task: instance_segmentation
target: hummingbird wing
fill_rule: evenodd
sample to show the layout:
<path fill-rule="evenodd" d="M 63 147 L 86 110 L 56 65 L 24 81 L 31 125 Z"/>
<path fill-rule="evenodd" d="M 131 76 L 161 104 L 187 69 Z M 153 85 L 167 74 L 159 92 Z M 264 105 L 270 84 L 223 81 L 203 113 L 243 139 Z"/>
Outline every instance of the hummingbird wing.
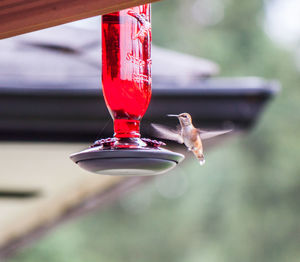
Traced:
<path fill-rule="evenodd" d="M 177 142 L 181 144 L 183 144 L 183 139 L 180 133 L 180 131 L 171 129 L 165 126 L 157 124 L 151 124 L 151 125 L 155 131 L 156 136 L 163 139 L 172 140 Z"/>
<path fill-rule="evenodd" d="M 232 131 L 232 129 L 225 130 L 211 131 L 206 131 L 198 129 L 197 130 L 199 134 L 201 139 L 203 140 L 212 138 L 216 136 L 222 135 L 228 133 Z"/>

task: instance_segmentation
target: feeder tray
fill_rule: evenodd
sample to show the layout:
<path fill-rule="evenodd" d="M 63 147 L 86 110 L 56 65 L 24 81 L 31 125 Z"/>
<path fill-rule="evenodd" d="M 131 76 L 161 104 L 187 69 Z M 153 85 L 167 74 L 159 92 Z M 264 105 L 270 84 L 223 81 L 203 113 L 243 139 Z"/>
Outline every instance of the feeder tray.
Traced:
<path fill-rule="evenodd" d="M 114 144 L 117 140 L 117 139 L 112 138 L 97 140 L 90 148 L 78 153 L 71 155 L 70 158 L 77 164 L 84 169 L 91 172 L 106 175 L 118 175 L 125 176 L 136 175 L 140 176 L 147 175 L 157 175 L 166 172 L 174 167 L 185 158 L 183 155 L 159 147 L 165 145 L 163 142 L 142 138 L 141 141 L 146 145 L 145 147 L 135 148 L 117 149 L 113 148 Z"/>
<path fill-rule="evenodd" d="M 91 172 L 104 175 L 110 175 L 131 176 L 136 175 L 138 176 L 155 175 L 164 173 L 176 166 L 184 157 L 182 154 L 176 153 L 162 148 L 152 149 L 117 149 L 109 150 L 111 149 L 104 150 L 100 147 L 90 148 L 78 153 L 71 155 L 71 159 L 82 168 Z"/>

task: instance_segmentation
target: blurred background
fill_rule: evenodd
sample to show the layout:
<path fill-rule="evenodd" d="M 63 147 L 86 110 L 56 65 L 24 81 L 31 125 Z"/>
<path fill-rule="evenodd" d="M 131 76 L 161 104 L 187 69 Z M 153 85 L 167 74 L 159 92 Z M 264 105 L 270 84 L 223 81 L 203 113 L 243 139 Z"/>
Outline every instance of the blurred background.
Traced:
<path fill-rule="evenodd" d="M 32 246 L 23 250 L 7 261 L 11 262 L 32 261 L 72 262 L 81 261 L 171 261 L 189 262 L 280 261 L 297 262 L 300 256 L 300 163 L 299 159 L 300 97 L 300 90 L 298 86 L 300 81 L 300 2 L 296 0 L 253 0 L 249 1 L 231 0 L 165 0 L 152 5 L 153 33 L 153 41 L 156 45 L 210 59 L 220 65 L 220 76 L 258 76 L 270 79 L 278 79 L 282 85 L 282 91 L 268 107 L 257 125 L 250 134 L 232 139 L 207 153 L 207 163 L 203 168 L 192 158 L 188 159 L 172 172 L 157 178 L 127 195 L 117 202 L 101 210 L 62 225 Z M 89 20 L 74 23 L 74 26 L 89 26 Z"/>

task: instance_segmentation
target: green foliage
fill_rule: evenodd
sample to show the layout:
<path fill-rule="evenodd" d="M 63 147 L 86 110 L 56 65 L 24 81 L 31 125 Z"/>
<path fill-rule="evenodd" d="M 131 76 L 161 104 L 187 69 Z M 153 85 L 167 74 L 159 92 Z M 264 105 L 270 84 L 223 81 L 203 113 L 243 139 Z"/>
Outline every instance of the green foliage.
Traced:
<path fill-rule="evenodd" d="M 233 139 L 207 155 L 207 163 L 202 169 L 195 160 L 188 161 L 166 178 L 175 177 L 189 185 L 184 195 L 176 198 L 166 198 L 159 194 L 156 181 L 127 196 L 114 206 L 61 227 L 34 246 L 22 252 L 9 261 L 13 262 L 30 261 L 69 261 L 122 261 L 225 262 L 246 262 L 261 261 L 268 262 L 299 261 L 300 253 L 299 244 L 300 240 L 299 229 L 300 170 L 298 133 L 300 128 L 300 104 L 299 73 L 296 69 L 292 53 L 276 46 L 265 34 L 262 28 L 263 1 L 257 0 L 246 1 L 234 0 L 224 0 L 225 10 L 224 19 L 216 25 L 208 27 L 201 27 L 192 19 L 191 8 L 194 0 L 166 0 L 153 5 L 153 38 L 155 43 L 166 47 L 212 59 L 220 64 L 223 76 L 239 76 L 252 75 L 277 79 L 282 83 L 282 91 L 266 110 L 257 127 L 251 134 Z"/>

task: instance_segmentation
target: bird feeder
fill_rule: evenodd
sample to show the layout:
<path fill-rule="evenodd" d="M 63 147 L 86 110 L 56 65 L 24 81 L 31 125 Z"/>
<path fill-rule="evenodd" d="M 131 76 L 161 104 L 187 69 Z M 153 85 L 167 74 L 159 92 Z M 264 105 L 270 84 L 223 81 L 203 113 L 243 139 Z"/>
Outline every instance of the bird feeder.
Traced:
<path fill-rule="evenodd" d="M 152 63 L 151 56 L 151 23 L 150 19 L 151 5 L 147 4 L 105 15 L 102 16 L 102 80 L 103 92 L 106 104 L 114 122 L 114 137 L 96 141 L 90 148 L 78 153 L 71 155 L 71 159 L 82 168 L 95 173 L 111 175 L 155 175 L 168 171 L 177 165 L 184 157 L 182 154 L 177 153 L 161 148 L 164 143 L 154 140 L 141 138 L 140 133 L 140 122 L 148 107 L 151 97 L 151 87 L 152 83 L 151 68 Z"/>

